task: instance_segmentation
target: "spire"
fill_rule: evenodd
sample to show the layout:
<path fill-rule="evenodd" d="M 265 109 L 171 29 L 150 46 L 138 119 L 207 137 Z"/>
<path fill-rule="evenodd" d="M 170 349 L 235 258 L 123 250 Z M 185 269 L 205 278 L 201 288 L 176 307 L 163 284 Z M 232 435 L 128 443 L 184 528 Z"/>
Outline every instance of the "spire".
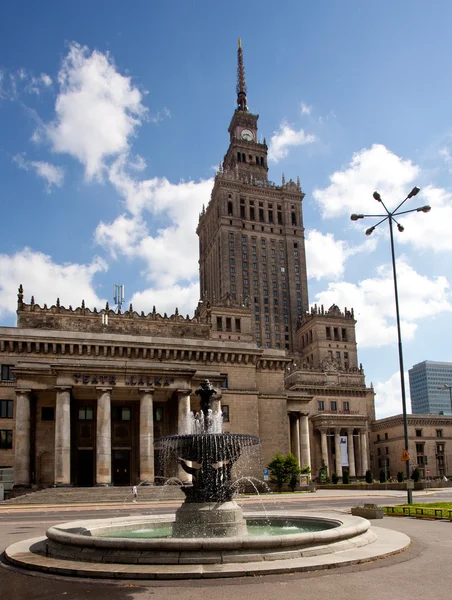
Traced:
<path fill-rule="evenodd" d="M 238 38 L 238 50 L 237 55 L 238 59 L 237 72 L 237 85 L 236 89 L 237 93 L 237 98 L 238 110 L 243 111 L 248 111 L 246 94 L 247 90 L 245 80 L 245 72 L 243 62 L 243 53 L 241 45 L 241 40 L 242 39 Z"/>

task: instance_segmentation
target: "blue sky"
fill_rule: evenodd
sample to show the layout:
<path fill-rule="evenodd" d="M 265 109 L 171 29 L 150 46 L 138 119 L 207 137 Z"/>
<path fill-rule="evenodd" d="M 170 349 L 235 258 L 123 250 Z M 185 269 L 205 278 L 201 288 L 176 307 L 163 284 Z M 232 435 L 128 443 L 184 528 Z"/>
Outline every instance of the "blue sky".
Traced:
<path fill-rule="evenodd" d="M 354 307 L 358 322 L 359 357 L 365 368 L 367 383 L 375 385 L 378 417 L 401 412 L 395 315 L 388 232 L 384 227 L 367 238 L 363 231 L 373 223 L 350 222 L 351 212 L 373 213 L 378 207 L 371 195 L 376 188 L 391 209 L 417 184 L 422 192 L 408 203 L 408 208 L 430 203 L 433 211 L 402 218 L 405 229 L 396 239 L 405 369 L 425 359 L 452 361 L 450 334 L 452 323 L 451 264 L 452 180 L 451 37 L 452 5 L 448 1 L 348 2 L 269 1 L 216 3 L 204 1 L 150 2 L 29 2 L 0 3 L 0 193 L 3 217 L 0 221 L 0 325 L 14 326 L 17 288 L 22 282 L 27 302 L 33 294 L 37 303 L 85 304 L 100 308 L 112 300 L 113 283 L 124 283 L 126 300 L 137 310 L 192 313 L 199 296 L 197 272 L 198 243 L 194 232 L 202 205 L 208 202 L 215 169 L 228 147 L 227 127 L 235 107 L 237 37 L 242 37 L 250 110 L 260 114 L 259 131 L 270 147 L 270 180 L 300 177 L 303 190 L 311 303 Z"/>

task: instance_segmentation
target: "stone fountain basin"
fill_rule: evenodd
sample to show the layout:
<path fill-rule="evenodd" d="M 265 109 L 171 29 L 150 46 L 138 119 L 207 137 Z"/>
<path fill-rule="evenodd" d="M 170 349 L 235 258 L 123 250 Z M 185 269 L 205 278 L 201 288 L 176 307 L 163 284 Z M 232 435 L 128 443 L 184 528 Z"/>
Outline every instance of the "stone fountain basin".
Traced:
<path fill-rule="evenodd" d="M 75 521 L 51 527 L 46 534 L 48 538 L 35 547 L 34 551 L 38 554 L 60 559 L 86 562 L 159 565 L 168 564 L 217 564 L 250 562 L 296 558 L 339 552 L 367 545 L 375 541 L 376 537 L 370 529 L 370 522 L 362 518 L 343 515 L 338 518 L 317 514 L 302 516 L 288 513 L 264 516 L 260 513 L 247 513 L 249 520 L 285 524 L 289 521 L 295 524 L 314 520 L 332 528 L 320 531 L 285 535 L 242 536 L 223 538 L 203 538 L 175 539 L 171 538 L 135 539 L 103 537 L 107 534 L 113 537 L 115 531 L 146 529 L 152 527 L 166 527 L 174 522 L 174 515 L 168 515 Z"/>
<path fill-rule="evenodd" d="M 237 459 L 240 455 L 243 448 L 253 446 L 260 444 L 260 437 L 245 434 L 223 433 L 208 433 L 206 434 L 198 434 L 176 435 L 159 438 L 155 443 L 155 447 L 165 448 L 178 454 L 186 460 L 193 461 L 201 464 L 206 457 L 211 464 L 232 459 Z"/>

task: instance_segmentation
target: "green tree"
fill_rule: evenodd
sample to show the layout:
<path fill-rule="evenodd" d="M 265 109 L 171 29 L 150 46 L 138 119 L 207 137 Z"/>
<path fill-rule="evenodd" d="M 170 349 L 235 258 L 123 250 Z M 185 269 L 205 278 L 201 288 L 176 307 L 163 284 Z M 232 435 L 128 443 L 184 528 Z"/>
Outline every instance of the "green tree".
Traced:
<path fill-rule="evenodd" d="M 342 480 L 343 484 L 349 484 L 350 482 L 350 475 L 348 470 L 344 469 L 343 472 Z"/>
<path fill-rule="evenodd" d="M 328 478 L 327 467 L 327 466 L 324 460 L 322 460 L 321 466 L 319 470 L 319 479 L 320 483 L 326 483 Z"/>
<path fill-rule="evenodd" d="M 373 475 L 371 470 L 367 470 L 365 476 L 366 483 L 370 484 L 373 483 Z"/>
<path fill-rule="evenodd" d="M 401 471 L 400 470 L 397 474 L 397 481 L 399 482 L 403 482 L 404 480 L 404 473 Z"/>
<path fill-rule="evenodd" d="M 419 482 L 421 478 L 420 472 L 419 469 L 415 468 L 412 472 L 411 477 L 414 482 Z"/>
<path fill-rule="evenodd" d="M 379 475 L 380 483 L 385 483 L 386 481 L 386 472 L 384 468 L 380 469 Z"/>
<path fill-rule="evenodd" d="M 283 486 L 288 480 L 286 467 L 285 463 L 285 459 L 282 455 L 278 453 L 272 460 L 269 464 L 268 467 L 270 475 L 270 481 L 276 485 L 278 492 L 281 492 Z"/>
<path fill-rule="evenodd" d="M 331 478 L 333 484 L 336 485 L 338 483 L 339 479 L 339 477 L 337 473 L 335 472 L 333 472 Z"/>

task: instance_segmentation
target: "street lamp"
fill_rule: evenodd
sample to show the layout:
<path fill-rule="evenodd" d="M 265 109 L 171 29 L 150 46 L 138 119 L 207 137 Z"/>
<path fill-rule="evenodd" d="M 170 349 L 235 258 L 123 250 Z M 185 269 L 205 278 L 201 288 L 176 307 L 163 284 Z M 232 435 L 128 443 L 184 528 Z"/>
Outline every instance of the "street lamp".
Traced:
<path fill-rule="evenodd" d="M 444 384 L 443 386 L 438 387 L 438 389 L 443 390 L 449 390 L 450 400 L 451 416 L 452 414 L 452 385 L 448 384 Z"/>
<path fill-rule="evenodd" d="M 395 223 L 399 232 L 404 232 L 404 227 L 393 217 L 414 212 L 429 212 L 432 208 L 427 205 L 409 210 L 401 211 L 399 210 L 405 202 L 418 194 L 420 188 L 416 186 L 410 192 L 407 196 L 393 211 L 389 211 L 383 201 L 380 194 L 376 191 L 373 194 L 373 198 L 383 206 L 386 214 L 352 214 L 350 218 L 354 221 L 369 217 L 382 219 L 374 225 L 366 230 L 366 235 L 370 236 L 378 226 L 388 220 L 389 225 L 393 273 L 395 300 L 399 358 L 399 364 L 401 387 L 405 451 L 408 453 L 408 429 L 405 388 L 403 358 L 398 295 L 396 265 L 394 248 L 393 229 L 393 222 Z M 407 496 L 408 504 L 412 504 L 412 490 L 408 488 L 408 481 L 410 477 L 410 460 L 406 460 Z"/>

